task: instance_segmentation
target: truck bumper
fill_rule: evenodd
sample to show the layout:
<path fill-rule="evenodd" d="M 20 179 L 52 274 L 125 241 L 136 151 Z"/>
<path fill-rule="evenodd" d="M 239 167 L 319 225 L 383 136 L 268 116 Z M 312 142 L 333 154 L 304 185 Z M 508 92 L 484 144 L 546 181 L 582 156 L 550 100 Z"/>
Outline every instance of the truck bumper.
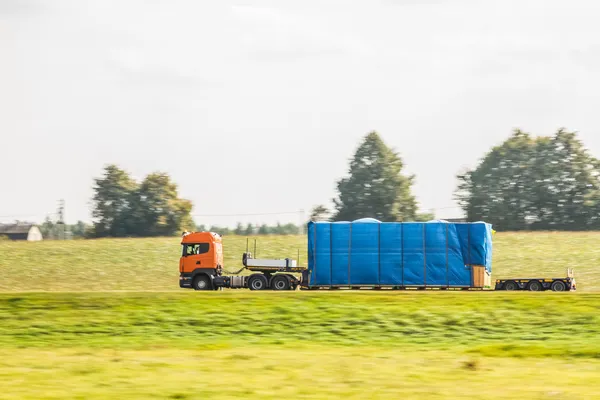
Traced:
<path fill-rule="evenodd" d="M 179 284 L 180 288 L 192 288 L 192 277 L 190 276 L 185 276 L 182 274 L 181 273 L 179 280 Z"/>

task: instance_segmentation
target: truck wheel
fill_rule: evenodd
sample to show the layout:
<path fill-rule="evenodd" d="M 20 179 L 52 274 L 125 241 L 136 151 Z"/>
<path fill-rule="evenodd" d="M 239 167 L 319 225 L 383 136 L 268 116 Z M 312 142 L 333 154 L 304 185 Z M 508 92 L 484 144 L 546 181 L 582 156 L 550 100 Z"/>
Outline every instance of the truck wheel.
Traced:
<path fill-rule="evenodd" d="M 535 280 L 529 281 L 527 289 L 530 291 L 541 291 L 543 290 L 543 286 L 542 285 L 539 281 Z"/>
<path fill-rule="evenodd" d="M 268 285 L 268 283 L 267 279 L 264 275 L 260 274 L 254 274 L 249 277 L 248 282 L 248 286 L 250 290 L 263 290 L 267 289 Z"/>
<path fill-rule="evenodd" d="M 504 290 L 509 291 L 514 291 L 519 289 L 519 287 L 516 282 L 512 281 L 507 281 L 504 285 Z"/>
<path fill-rule="evenodd" d="M 289 290 L 290 288 L 290 282 L 288 277 L 284 275 L 278 275 L 274 276 L 271 282 L 271 288 L 274 290 Z"/>
<path fill-rule="evenodd" d="M 193 283 L 193 288 L 196 290 L 211 290 L 211 283 L 209 277 L 205 275 L 199 275 L 194 278 Z"/>
<path fill-rule="evenodd" d="M 286 276 L 288 276 L 290 283 L 290 289 L 292 290 L 296 290 L 298 285 L 297 283 L 292 283 L 296 281 L 296 277 L 290 274 L 286 274 Z"/>
<path fill-rule="evenodd" d="M 566 290 L 566 285 L 564 282 L 560 281 L 554 281 L 551 286 L 551 289 L 552 291 L 561 292 Z"/>

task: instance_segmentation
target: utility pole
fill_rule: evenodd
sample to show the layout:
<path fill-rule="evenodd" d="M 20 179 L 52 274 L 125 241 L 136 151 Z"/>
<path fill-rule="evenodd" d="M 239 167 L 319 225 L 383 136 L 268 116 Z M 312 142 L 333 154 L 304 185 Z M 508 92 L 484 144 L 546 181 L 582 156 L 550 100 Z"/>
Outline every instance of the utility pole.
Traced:
<path fill-rule="evenodd" d="M 62 229 L 61 228 L 61 232 L 58 237 L 62 240 L 66 240 L 67 236 L 67 230 L 65 220 L 65 202 L 62 198 L 59 202 L 58 213 L 57 211 L 58 218 L 57 225 L 60 225 Z"/>

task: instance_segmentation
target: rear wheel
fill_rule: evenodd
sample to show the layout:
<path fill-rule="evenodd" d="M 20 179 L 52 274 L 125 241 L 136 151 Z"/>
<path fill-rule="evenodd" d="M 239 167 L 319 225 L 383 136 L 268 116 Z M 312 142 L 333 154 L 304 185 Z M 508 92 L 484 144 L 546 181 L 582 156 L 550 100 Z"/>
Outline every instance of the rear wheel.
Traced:
<path fill-rule="evenodd" d="M 543 290 L 543 286 L 542 285 L 539 281 L 535 280 L 533 280 L 528 283 L 528 290 L 531 291 L 541 291 Z"/>
<path fill-rule="evenodd" d="M 196 290 L 211 290 L 211 283 L 209 277 L 205 275 L 199 275 L 194 278 L 193 283 L 193 288 Z"/>
<path fill-rule="evenodd" d="M 263 290 L 267 289 L 268 285 L 268 281 L 266 277 L 264 275 L 260 274 L 254 274 L 256 275 L 251 275 L 248 280 L 248 286 L 250 290 Z"/>
<path fill-rule="evenodd" d="M 288 276 L 290 283 L 290 289 L 292 290 L 296 290 L 298 285 L 298 284 L 294 282 L 297 282 L 296 277 L 290 274 L 285 274 Z"/>
<path fill-rule="evenodd" d="M 507 281 L 504 285 L 504 290 L 509 291 L 514 291 L 519 289 L 519 288 L 516 282 L 512 281 Z"/>
<path fill-rule="evenodd" d="M 564 282 L 560 281 L 554 281 L 551 286 L 551 290 L 554 291 L 561 292 L 566 290 L 566 285 Z"/>
<path fill-rule="evenodd" d="M 284 275 L 277 275 L 272 279 L 271 284 L 271 288 L 274 290 L 289 290 L 290 288 L 290 282 L 288 277 Z"/>

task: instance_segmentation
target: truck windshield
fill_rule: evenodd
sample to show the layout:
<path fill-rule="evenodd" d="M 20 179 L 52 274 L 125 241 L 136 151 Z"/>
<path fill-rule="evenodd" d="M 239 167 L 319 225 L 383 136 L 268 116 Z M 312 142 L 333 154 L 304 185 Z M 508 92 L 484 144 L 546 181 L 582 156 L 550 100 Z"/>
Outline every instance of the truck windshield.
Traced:
<path fill-rule="evenodd" d="M 197 244 L 187 244 L 183 245 L 183 254 L 182 254 L 184 257 L 194 255 L 203 254 L 208 252 L 209 250 L 209 243 L 199 243 Z"/>

